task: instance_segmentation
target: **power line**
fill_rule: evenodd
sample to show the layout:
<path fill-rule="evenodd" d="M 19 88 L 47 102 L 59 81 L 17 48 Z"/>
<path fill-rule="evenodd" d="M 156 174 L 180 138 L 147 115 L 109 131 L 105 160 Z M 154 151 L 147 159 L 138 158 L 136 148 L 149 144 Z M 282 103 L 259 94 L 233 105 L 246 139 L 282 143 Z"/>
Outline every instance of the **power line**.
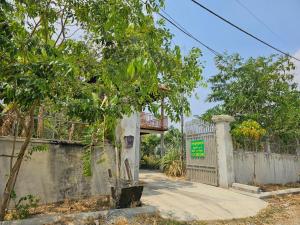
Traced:
<path fill-rule="evenodd" d="M 171 16 L 165 11 L 162 8 L 161 11 L 167 16 L 162 15 L 160 12 L 156 12 L 157 14 L 168 22 L 180 31 L 197 42 L 201 45 L 203 46 L 215 55 L 217 56 L 221 56 L 222 58 L 222 54 L 221 54 L 217 51 L 207 45 L 194 36 L 188 31 L 180 24 Z M 146 1 L 145 3 L 143 0 L 140 1 L 145 5 L 146 5 Z M 166 18 L 169 17 L 170 19 Z"/>
<path fill-rule="evenodd" d="M 160 9 L 163 13 L 169 17 L 174 23 L 186 32 L 190 34 L 184 27 L 180 24 L 169 14 L 164 10 L 162 9 Z"/>
<path fill-rule="evenodd" d="M 169 17 L 172 19 L 169 19 L 165 16 L 158 12 L 156 13 L 172 25 L 182 32 L 186 35 L 188 36 L 203 46 L 215 55 L 218 56 L 223 56 L 219 52 L 210 47 L 204 43 L 187 31 L 184 27 L 174 20 L 171 16 L 164 12 Z"/>
<path fill-rule="evenodd" d="M 238 0 L 234 0 L 243 8 L 251 15 L 261 24 L 274 35 L 278 38 L 281 39 L 283 39 L 275 32 L 261 19 L 257 16 L 256 16 L 254 12 L 253 12 L 244 4 L 240 1 Z"/>
<path fill-rule="evenodd" d="M 215 16 L 222 20 L 228 24 L 232 26 L 242 32 L 256 40 L 269 47 L 276 51 L 281 53 L 288 57 L 292 58 L 298 61 L 300 61 L 300 59 L 297 58 L 283 51 L 264 41 L 252 34 L 236 25 L 231 22 L 223 17 L 219 15 L 213 11 L 203 5 L 197 1 L 195 0 L 190 0 L 198 6 L 204 9 Z"/>

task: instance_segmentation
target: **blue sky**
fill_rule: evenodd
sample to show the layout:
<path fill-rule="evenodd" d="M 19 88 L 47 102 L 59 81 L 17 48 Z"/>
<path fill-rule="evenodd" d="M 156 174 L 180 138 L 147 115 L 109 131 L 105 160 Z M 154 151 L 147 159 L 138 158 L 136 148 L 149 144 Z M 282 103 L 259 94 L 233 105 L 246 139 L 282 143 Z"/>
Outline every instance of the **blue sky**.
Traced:
<path fill-rule="evenodd" d="M 299 57 L 300 59 L 300 0 L 239 0 L 198 0 L 198 1 L 232 22 L 264 40 L 281 49 Z M 251 57 L 256 57 L 262 55 L 269 55 L 277 52 L 263 45 L 213 16 L 196 5 L 189 0 L 166 0 L 165 11 L 173 17 L 178 22 L 182 25 L 191 33 L 203 42 L 219 52 L 238 53 L 244 58 Z M 205 67 L 203 73 L 204 78 L 206 79 L 215 74 L 216 70 L 214 64 L 214 55 L 196 42 L 188 37 L 166 22 L 166 25 L 175 36 L 173 40 L 174 44 L 179 45 L 185 54 L 194 46 L 199 47 L 203 53 L 201 60 Z M 201 99 L 192 98 L 190 99 L 192 115 L 198 115 L 204 112 L 214 104 L 205 103 L 205 99 L 210 90 L 203 88 L 198 88 L 196 91 Z M 270 31 L 236 2 L 239 1 L 246 6 L 258 17 L 271 28 L 276 35 Z"/>

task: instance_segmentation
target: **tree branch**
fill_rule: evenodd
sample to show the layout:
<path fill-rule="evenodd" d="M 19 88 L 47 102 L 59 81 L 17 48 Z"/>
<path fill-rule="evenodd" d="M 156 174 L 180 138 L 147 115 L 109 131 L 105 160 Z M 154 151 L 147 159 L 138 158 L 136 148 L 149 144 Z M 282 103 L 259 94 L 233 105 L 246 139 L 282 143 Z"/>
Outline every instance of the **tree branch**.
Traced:
<path fill-rule="evenodd" d="M 30 37 L 31 39 L 37 29 L 39 25 L 41 22 L 41 16 L 36 24 L 34 20 L 35 25 L 31 33 L 30 32 Z"/>
<path fill-rule="evenodd" d="M 66 37 L 66 38 L 70 38 L 71 37 L 81 29 L 82 28 L 79 28 L 75 30 L 71 35 L 67 36 Z"/>
<path fill-rule="evenodd" d="M 21 119 L 20 120 L 20 122 L 22 127 L 26 127 L 25 119 L 21 114 L 17 108 L 16 107 L 16 111 L 15 109 L 17 116 L 17 118 Z"/>
<path fill-rule="evenodd" d="M 65 37 L 65 25 L 67 21 L 67 17 L 64 19 L 65 8 L 63 8 L 62 13 L 60 18 L 61 24 L 60 22 L 61 26 L 61 30 L 55 42 L 54 46 L 56 46 L 61 36 L 63 35 L 63 39 L 60 44 L 60 46 L 63 41 L 64 41 Z"/>

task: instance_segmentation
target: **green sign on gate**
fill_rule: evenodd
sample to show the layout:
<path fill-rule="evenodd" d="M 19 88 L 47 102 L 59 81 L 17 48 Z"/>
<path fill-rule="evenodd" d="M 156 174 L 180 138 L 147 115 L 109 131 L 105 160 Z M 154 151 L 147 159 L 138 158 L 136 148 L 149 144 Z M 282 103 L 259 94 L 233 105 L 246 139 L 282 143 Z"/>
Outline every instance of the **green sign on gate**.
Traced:
<path fill-rule="evenodd" d="M 196 158 L 205 157 L 205 153 L 204 140 L 192 140 L 191 143 L 191 158 Z"/>

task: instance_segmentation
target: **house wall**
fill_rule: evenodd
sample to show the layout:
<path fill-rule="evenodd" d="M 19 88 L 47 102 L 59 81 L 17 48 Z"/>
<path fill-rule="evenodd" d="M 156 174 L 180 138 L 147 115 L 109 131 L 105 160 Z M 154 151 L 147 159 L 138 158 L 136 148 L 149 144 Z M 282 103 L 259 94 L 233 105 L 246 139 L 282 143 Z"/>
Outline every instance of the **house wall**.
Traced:
<path fill-rule="evenodd" d="M 300 182 L 300 156 L 284 154 L 280 154 L 259 152 L 256 153 L 254 152 L 234 151 L 234 160 L 235 182 L 247 184 L 254 182 L 254 173 L 256 176 L 256 182 L 260 184 L 283 184 L 293 182 Z"/>
<path fill-rule="evenodd" d="M 30 159 L 25 159 L 21 167 L 15 189 L 17 196 L 20 197 L 30 194 L 34 195 L 40 198 L 40 204 L 62 201 L 66 198 L 73 199 L 98 195 L 110 195 L 110 186 L 108 176 L 108 168 L 114 170 L 114 149 L 108 144 L 103 148 L 96 148 L 92 153 L 92 177 L 85 177 L 83 174 L 83 166 L 82 157 L 84 150 L 83 145 L 74 144 L 52 143 L 48 141 L 38 140 L 33 140 L 30 145 L 48 145 L 48 151 L 44 152 L 34 152 Z M 0 157 L 0 193 L 2 194 L 5 187 L 6 180 L 9 173 L 9 163 L 10 159 L 6 157 Z M 11 155 L 13 142 L 12 138 L 6 137 L 0 138 L 0 155 L 3 154 Z M 17 139 L 16 145 L 16 149 L 20 149 L 23 139 Z"/>

